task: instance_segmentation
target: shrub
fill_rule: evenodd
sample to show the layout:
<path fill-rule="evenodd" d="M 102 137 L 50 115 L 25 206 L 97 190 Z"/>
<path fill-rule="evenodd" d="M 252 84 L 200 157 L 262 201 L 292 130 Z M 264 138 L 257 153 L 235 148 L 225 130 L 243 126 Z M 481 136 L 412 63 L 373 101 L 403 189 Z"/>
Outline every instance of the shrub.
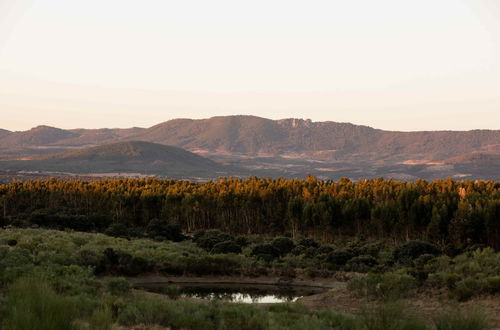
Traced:
<path fill-rule="evenodd" d="M 125 253 L 120 256 L 119 261 L 119 266 L 117 269 L 120 274 L 131 276 L 135 276 L 140 274 L 151 270 L 152 266 L 146 259 L 139 257 L 133 257 L 126 253 Z"/>
<path fill-rule="evenodd" d="M 355 248 L 355 250 L 356 254 L 361 255 L 369 255 L 376 258 L 379 254 L 381 249 L 381 244 L 379 243 L 368 243 L 361 246 Z"/>
<path fill-rule="evenodd" d="M 245 247 L 249 245 L 249 241 L 247 237 L 243 236 L 239 236 L 235 238 L 235 243 L 239 245 L 241 248 Z"/>
<path fill-rule="evenodd" d="M 435 256 L 441 254 L 441 251 L 434 245 L 430 243 L 421 241 L 411 241 L 400 247 L 394 251 L 394 258 L 399 261 L 403 261 L 413 260 L 424 254 L 429 254 Z"/>
<path fill-rule="evenodd" d="M 130 283 L 130 282 L 123 278 L 113 278 L 109 280 L 108 279 L 107 286 L 108 290 L 111 294 L 119 296 L 122 295 L 128 295 L 131 291 L 132 287 Z"/>
<path fill-rule="evenodd" d="M 91 316 L 89 323 L 90 330 L 111 330 L 113 325 L 113 317 L 111 309 L 105 305 L 96 309 Z"/>
<path fill-rule="evenodd" d="M 308 238 L 302 238 L 304 239 L 300 239 L 297 245 L 302 246 L 307 248 L 310 247 L 317 248 L 320 246 L 315 240 Z"/>
<path fill-rule="evenodd" d="M 493 276 L 491 277 L 487 277 L 486 280 L 486 288 L 489 293 L 494 293 L 492 294 L 499 293 L 500 291 L 500 276 Z"/>
<path fill-rule="evenodd" d="M 177 299 L 181 294 L 181 289 L 179 286 L 175 285 L 164 285 L 166 286 L 162 286 L 161 291 L 162 294 L 166 295 L 170 298 L 173 299 Z"/>
<path fill-rule="evenodd" d="M 279 251 L 281 257 L 289 253 L 295 248 L 295 244 L 293 242 L 290 238 L 282 237 L 276 237 L 271 243 L 271 245 Z"/>
<path fill-rule="evenodd" d="M 149 223 L 147 227 L 147 233 L 149 237 L 154 239 L 161 240 L 170 240 L 175 242 L 179 242 L 184 239 L 184 235 L 182 235 L 181 226 L 178 224 L 172 223 L 168 223 L 167 221 L 156 219 L 152 219 Z"/>
<path fill-rule="evenodd" d="M 216 244 L 221 243 L 227 241 L 234 241 L 234 237 L 228 234 L 221 232 L 217 230 L 210 230 L 208 231 L 203 231 L 199 232 L 194 235 L 193 240 L 197 246 L 206 250 L 207 251 L 211 251 Z"/>
<path fill-rule="evenodd" d="M 359 272 L 365 272 L 369 271 L 372 267 L 377 265 L 378 261 L 373 257 L 369 255 L 363 255 L 361 256 L 353 257 L 347 262 L 346 266 L 350 271 Z"/>
<path fill-rule="evenodd" d="M 73 322 L 76 315 L 76 307 L 72 299 L 57 295 L 50 287 L 48 283 L 38 279 L 29 277 L 20 279 L 10 286 L 9 286 L 6 305 L 6 315 L 3 329 L 9 330 L 27 329 L 50 330 L 67 330 L 76 329 Z"/>
<path fill-rule="evenodd" d="M 392 273 L 375 274 L 371 273 L 361 277 L 354 278 L 348 282 L 348 289 L 356 295 L 359 296 L 371 296 L 383 299 L 397 299 L 409 296 L 416 286 L 416 280 L 411 276 L 406 274 Z"/>
<path fill-rule="evenodd" d="M 452 290 L 452 296 L 460 301 L 464 301 L 470 298 L 475 295 L 480 294 L 486 287 L 486 282 L 482 280 L 475 278 L 466 278 L 456 282 L 455 286 Z"/>
<path fill-rule="evenodd" d="M 330 246 L 326 245 L 322 245 L 317 249 L 317 253 L 320 254 L 328 254 L 334 251 L 334 248 Z"/>
<path fill-rule="evenodd" d="M 105 233 L 106 235 L 114 237 L 129 238 L 130 235 L 129 228 L 125 225 L 121 223 L 113 223 L 106 229 Z"/>
<path fill-rule="evenodd" d="M 354 257 L 353 252 L 350 250 L 338 250 L 328 254 L 326 261 L 332 265 L 335 266 L 342 266 L 346 264 L 350 259 Z"/>
<path fill-rule="evenodd" d="M 429 330 L 429 326 L 423 321 L 409 316 L 405 314 L 401 305 L 394 303 L 389 303 L 365 308 L 363 309 L 359 319 L 360 323 L 358 327 L 362 329 L 379 330 L 398 330 L 402 329 L 411 330 Z"/>
<path fill-rule="evenodd" d="M 105 265 L 105 258 L 104 254 L 96 252 L 92 250 L 83 249 L 77 252 L 75 256 L 76 262 L 80 265 L 84 266 L 93 267 L 96 273 L 98 274 L 104 271 Z"/>
<path fill-rule="evenodd" d="M 306 249 L 304 246 L 298 245 L 291 251 L 292 256 L 293 255 L 298 256 L 305 253 Z"/>
<path fill-rule="evenodd" d="M 215 244 L 210 253 L 219 254 L 235 253 L 238 254 L 242 252 L 242 251 L 241 247 L 233 241 L 226 241 Z"/>
<path fill-rule="evenodd" d="M 442 313 L 434 318 L 434 323 L 437 330 L 453 330 L 457 329 L 464 330 L 485 330 L 489 328 L 486 316 L 483 312 L 474 309 L 467 311 L 449 310 Z"/>
<path fill-rule="evenodd" d="M 263 260 L 268 261 L 272 260 L 279 257 L 280 255 L 280 251 L 270 244 L 260 244 L 254 246 L 251 252 L 251 255 Z"/>

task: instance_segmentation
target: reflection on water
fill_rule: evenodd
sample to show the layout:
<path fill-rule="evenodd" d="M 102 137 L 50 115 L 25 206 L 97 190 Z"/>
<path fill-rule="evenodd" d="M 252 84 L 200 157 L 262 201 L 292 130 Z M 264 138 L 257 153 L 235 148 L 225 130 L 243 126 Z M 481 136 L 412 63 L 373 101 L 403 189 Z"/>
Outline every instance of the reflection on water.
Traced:
<path fill-rule="evenodd" d="M 150 291 L 167 295 L 171 298 L 194 298 L 212 300 L 219 300 L 228 302 L 245 303 L 275 303 L 294 302 L 300 297 L 314 294 L 325 291 L 324 289 L 311 287 L 297 287 L 278 285 L 231 284 L 203 283 L 177 283 L 175 284 L 149 284 L 139 285 L 140 288 Z"/>
<path fill-rule="evenodd" d="M 235 293 L 231 293 L 223 294 L 211 292 L 207 294 L 193 293 L 187 293 L 181 294 L 181 297 L 188 298 L 195 298 L 211 300 L 221 300 L 230 302 L 241 303 L 277 303 L 292 302 L 296 301 L 300 297 L 283 296 L 272 294 L 263 295 L 257 294 Z"/>

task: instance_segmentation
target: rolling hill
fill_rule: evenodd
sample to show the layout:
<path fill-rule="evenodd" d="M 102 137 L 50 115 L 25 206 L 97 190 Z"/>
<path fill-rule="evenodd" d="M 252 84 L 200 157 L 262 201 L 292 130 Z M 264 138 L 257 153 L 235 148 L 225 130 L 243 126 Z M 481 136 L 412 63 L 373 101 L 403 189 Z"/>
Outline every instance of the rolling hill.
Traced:
<path fill-rule="evenodd" d="M 215 177 L 220 174 L 226 174 L 228 169 L 208 159 L 187 151 L 180 148 L 141 141 L 130 141 L 85 148 L 51 155 L 38 156 L 30 160 L 4 161 L 0 163 L 0 168 L 5 170 L 20 169 L 27 171 L 64 172 L 77 174 L 101 174 L 106 173 L 123 174 L 128 173 L 132 174 L 151 175 L 155 174 L 164 176 L 175 177 Z"/>
<path fill-rule="evenodd" d="M 491 151 L 500 152 L 500 131 L 488 130 L 459 131 L 405 132 L 385 131 L 348 123 L 324 122 L 313 122 L 309 120 L 295 119 L 273 120 L 251 116 L 229 116 L 198 120 L 180 119 L 165 122 L 147 129 L 134 136 L 135 139 L 180 146 L 186 149 L 214 153 L 242 154 L 255 156 L 259 155 L 297 157 L 305 156 L 319 160 L 380 161 L 396 161 L 421 160 L 434 161 L 479 151 Z"/>
<path fill-rule="evenodd" d="M 243 173 L 279 176 L 302 176 L 311 173 L 330 178 L 344 176 L 355 178 L 381 176 L 412 179 L 421 177 L 429 179 L 450 176 L 465 178 L 497 178 L 497 158 L 500 153 L 500 130 L 441 131 L 402 132 L 380 130 L 365 126 L 327 121 L 321 122 L 299 119 L 272 120 L 259 117 L 238 115 L 196 120 L 190 119 L 178 119 L 170 120 L 148 128 L 112 129 L 81 129 L 65 130 L 41 125 L 25 132 L 0 132 L 0 159 L 8 160 L 33 159 L 39 156 L 67 151 L 76 158 L 77 149 L 128 141 L 143 141 L 179 147 L 222 163 L 247 169 Z M 83 161 L 87 157 L 97 157 L 86 153 L 79 158 Z M 43 161 L 49 162 L 50 156 Z"/>

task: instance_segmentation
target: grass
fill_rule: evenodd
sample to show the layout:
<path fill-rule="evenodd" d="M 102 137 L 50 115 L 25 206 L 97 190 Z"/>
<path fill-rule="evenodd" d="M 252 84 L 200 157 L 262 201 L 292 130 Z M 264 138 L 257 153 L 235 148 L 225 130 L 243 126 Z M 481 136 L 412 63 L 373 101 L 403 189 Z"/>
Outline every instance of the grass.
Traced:
<path fill-rule="evenodd" d="M 485 330 L 489 328 L 486 315 L 479 310 L 473 309 L 468 311 L 447 310 L 438 315 L 434 320 L 436 330 L 454 330 L 458 329 L 463 330 Z"/>
<path fill-rule="evenodd" d="M 76 315 L 77 306 L 74 300 L 70 298 L 57 295 L 47 282 L 33 277 L 26 277 L 18 280 L 9 287 L 6 305 L 5 318 L 3 329 L 8 330 L 66 330 L 77 329 L 73 322 Z"/>

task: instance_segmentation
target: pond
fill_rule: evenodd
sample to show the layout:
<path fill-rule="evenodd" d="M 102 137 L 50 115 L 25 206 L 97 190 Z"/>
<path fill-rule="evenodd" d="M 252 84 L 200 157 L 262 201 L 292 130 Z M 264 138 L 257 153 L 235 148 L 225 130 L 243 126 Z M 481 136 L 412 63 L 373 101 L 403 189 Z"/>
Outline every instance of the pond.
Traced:
<path fill-rule="evenodd" d="M 193 298 L 211 300 L 219 300 L 227 302 L 246 303 L 251 303 L 255 304 L 262 303 L 276 303 L 293 302 L 302 297 L 324 292 L 326 288 L 302 286 L 281 285 L 259 284 L 227 283 L 172 283 L 160 284 L 156 283 L 146 284 L 139 284 L 135 286 L 148 291 L 167 295 L 172 298 Z"/>

